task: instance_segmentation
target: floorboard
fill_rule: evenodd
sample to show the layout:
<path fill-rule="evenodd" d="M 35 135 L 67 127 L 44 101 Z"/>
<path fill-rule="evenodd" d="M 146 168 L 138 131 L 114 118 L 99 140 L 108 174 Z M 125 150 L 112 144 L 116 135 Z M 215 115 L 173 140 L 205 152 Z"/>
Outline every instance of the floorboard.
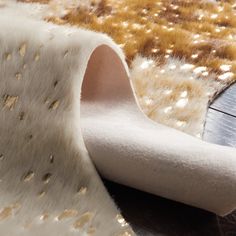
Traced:
<path fill-rule="evenodd" d="M 224 112 L 233 116 L 236 116 L 236 84 L 235 84 L 231 86 L 220 95 L 213 103 L 210 107 L 216 110 L 218 110 Z"/>
<path fill-rule="evenodd" d="M 236 147 L 236 117 L 220 112 L 210 108 L 208 111 L 203 139 L 209 142 L 222 145 Z"/>

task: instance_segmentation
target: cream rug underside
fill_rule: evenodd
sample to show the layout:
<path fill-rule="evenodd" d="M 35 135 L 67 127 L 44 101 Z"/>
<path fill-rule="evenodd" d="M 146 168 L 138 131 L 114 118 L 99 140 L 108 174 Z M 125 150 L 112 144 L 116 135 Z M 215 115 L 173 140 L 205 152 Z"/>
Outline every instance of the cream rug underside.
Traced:
<path fill-rule="evenodd" d="M 114 181 L 195 206 L 223 215 L 236 209 L 236 153 L 235 149 L 206 143 L 186 134 L 151 121 L 142 113 L 136 102 L 129 78 L 129 71 L 120 48 L 105 35 L 68 26 L 60 26 L 42 21 L 48 14 L 48 5 L 23 4 L 9 1 L 0 7 L 0 38 L 1 42 L 0 81 L 1 104 L 0 129 L 0 163 L 1 195 L 0 232 L 6 236 L 21 235 L 119 235 L 126 236 L 133 235 L 132 230 L 120 214 L 106 192 L 93 166 L 90 156 L 102 175 Z"/>

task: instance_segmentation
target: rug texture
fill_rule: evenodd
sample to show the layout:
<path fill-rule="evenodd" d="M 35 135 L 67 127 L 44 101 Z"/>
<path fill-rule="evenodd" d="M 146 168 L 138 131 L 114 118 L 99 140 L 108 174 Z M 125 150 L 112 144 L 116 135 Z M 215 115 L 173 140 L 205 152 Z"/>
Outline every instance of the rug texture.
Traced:
<path fill-rule="evenodd" d="M 101 44 L 106 44 L 115 50 L 124 62 L 122 54 L 110 39 L 102 35 L 92 32 L 65 27 L 56 26 L 33 18 L 31 9 L 8 3 L 8 6 L 0 8 L 0 56 L 0 108 L 0 186 L 0 234 L 5 236 L 30 235 L 40 236 L 45 235 L 54 235 L 67 236 L 71 235 L 126 236 L 134 235 L 128 224 L 121 215 L 105 189 L 90 159 L 82 139 L 80 124 L 80 88 L 89 58 L 94 49 Z"/>
<path fill-rule="evenodd" d="M 120 47 L 124 50 L 127 61 L 130 67 L 131 77 L 140 105 L 145 113 L 153 120 L 183 131 L 199 138 L 202 136 L 207 108 L 209 104 L 218 94 L 235 81 L 236 60 L 236 45 L 235 41 L 236 25 L 236 5 L 234 0 L 225 1 L 207 0 L 124 0 L 118 1 L 112 0 L 26 0 L 24 2 L 38 2 L 48 4 L 50 11 L 44 18 L 59 24 L 72 24 L 88 29 L 105 33 L 111 36 Z"/>
<path fill-rule="evenodd" d="M 135 41 L 132 31 L 134 26 L 130 26 L 121 34 L 124 14 L 118 13 L 121 8 L 116 2 L 102 2 L 46 1 L 39 3 L 25 3 L 8 0 L 0 3 L 0 96 L 0 134 L 0 205 L 0 231 L 4 236 L 27 235 L 89 235 L 128 236 L 135 235 L 108 195 L 93 165 L 91 158 L 99 171 L 103 176 L 114 181 L 171 199 L 208 210 L 224 216 L 236 209 L 236 149 L 207 143 L 177 130 L 152 121 L 145 116 L 141 109 L 149 113 L 152 102 L 156 103 L 151 114 L 161 111 L 160 105 L 170 100 L 172 104 L 163 105 L 164 113 L 172 112 L 172 109 L 179 109 L 174 118 L 181 128 L 188 121 L 175 118 L 178 114 L 184 116 L 191 99 L 200 99 L 204 113 L 207 105 L 214 94 L 233 82 L 233 78 L 222 81 L 219 77 L 233 72 L 226 72 L 220 75 L 206 64 L 204 71 L 210 74 L 205 79 L 201 78 L 203 71 L 202 65 L 190 63 L 188 58 L 180 58 L 171 54 L 146 54 L 140 48 L 130 44 Z M 120 14 L 120 18 L 111 21 L 119 28 L 111 31 L 125 38 L 123 42 L 126 55 L 126 60 L 120 48 L 106 35 L 71 26 L 74 17 L 76 24 L 84 24 L 94 30 L 95 24 L 104 25 L 98 19 L 103 16 L 105 21 Z M 143 6 L 144 1 L 127 1 L 127 14 L 133 13 L 133 19 L 138 14 L 137 6 Z M 189 116 L 196 121 L 194 131 L 204 119 L 203 113 L 193 112 L 201 116 L 202 121 Z M 163 3 L 149 1 L 150 4 L 163 7 Z M 151 29 L 155 32 L 156 24 L 149 21 Z M 149 17 L 140 12 L 141 19 Z M 219 4 L 214 2 L 203 5 L 207 9 L 208 4 Z M 146 41 L 145 31 L 140 31 Z M 187 75 L 195 77 L 182 80 Z M 144 30 L 150 30 L 147 22 Z M 139 32 L 140 24 L 136 28 L 134 32 Z M 162 122 L 172 121 L 170 117 Z M 80 22 L 77 16 L 83 16 Z M 151 51 L 159 47 L 152 46 Z M 145 99 L 149 99 L 149 108 Z M 172 35 L 171 40 L 178 38 Z M 154 97 L 150 98 L 151 90 Z M 146 11 L 152 12 L 151 7 Z M 89 16 L 97 23 L 93 23 Z M 141 101 L 139 106 L 137 100 Z"/>

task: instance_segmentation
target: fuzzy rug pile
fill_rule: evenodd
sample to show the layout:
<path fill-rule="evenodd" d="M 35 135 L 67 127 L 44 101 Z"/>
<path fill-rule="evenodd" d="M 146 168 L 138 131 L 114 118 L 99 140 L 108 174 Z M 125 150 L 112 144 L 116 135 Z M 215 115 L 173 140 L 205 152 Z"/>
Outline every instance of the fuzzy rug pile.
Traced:
<path fill-rule="evenodd" d="M 204 142 L 194 137 L 201 137 L 207 106 L 221 91 L 235 81 L 236 60 L 235 27 L 235 5 L 230 1 L 179 1 L 129 0 L 125 1 L 105 0 L 94 1 L 76 0 L 0 0 L 0 167 L 0 234 L 6 236 L 50 235 L 113 236 L 131 236 L 135 234 L 109 196 L 96 170 L 104 177 L 116 182 L 213 212 L 220 215 L 226 215 L 236 209 L 236 149 Z M 156 122 L 150 121 L 141 109 L 151 118 Z M 111 38 L 101 32 L 108 34 Z"/>
<path fill-rule="evenodd" d="M 232 0 L 223 1 L 209 0 L 198 1 L 192 0 L 124 0 L 119 1 L 113 0 L 23 0 L 23 2 L 36 2 L 46 4 L 49 8 L 48 14 L 45 15 L 45 19 L 58 24 L 69 24 L 108 34 L 124 50 L 130 69 L 131 77 L 140 105 L 145 113 L 153 120 L 183 131 L 199 138 L 202 136 L 207 108 L 218 94 L 235 81 L 236 61 L 236 45 L 235 40 L 236 36 L 236 3 Z"/>

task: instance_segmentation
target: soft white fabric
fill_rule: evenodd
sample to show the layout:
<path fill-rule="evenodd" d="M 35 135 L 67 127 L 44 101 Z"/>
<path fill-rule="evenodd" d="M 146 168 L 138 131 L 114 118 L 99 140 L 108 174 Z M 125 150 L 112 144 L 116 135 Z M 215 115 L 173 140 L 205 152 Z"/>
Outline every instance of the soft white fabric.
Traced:
<path fill-rule="evenodd" d="M 155 123 L 147 118 L 140 110 L 135 100 L 126 72 L 118 58 L 109 48 L 96 50 L 90 60 L 89 71 L 87 71 L 83 82 L 81 114 L 82 118 L 82 131 L 87 148 L 100 173 L 105 177 L 116 182 L 133 187 L 158 195 L 208 210 L 220 215 L 225 215 L 236 208 L 236 149 L 207 143 L 174 129 Z"/>
<path fill-rule="evenodd" d="M 137 105 L 129 80 L 128 70 L 122 53 L 112 41 L 104 35 L 69 27 L 58 26 L 22 16 L 22 12 L 15 9 L 1 8 L 0 13 L 0 107 L 0 186 L 0 233 L 5 236 L 26 235 L 119 235 L 133 235 L 132 231 L 108 196 L 89 158 L 88 150 L 101 174 L 114 181 L 195 206 L 223 215 L 235 210 L 236 200 L 236 153 L 235 149 L 209 144 L 170 128 L 157 124 L 145 117 Z M 80 99 L 82 85 L 82 106 L 80 115 Z"/>
<path fill-rule="evenodd" d="M 132 230 L 122 217 L 107 193 L 99 177 L 92 164 L 83 142 L 80 123 L 80 97 L 81 85 L 90 55 L 100 45 L 106 44 L 118 53 L 123 61 L 123 56 L 115 44 L 106 36 L 92 32 L 67 27 L 57 26 L 22 16 L 25 13 L 15 9 L 1 8 L 0 13 L 0 181 L 0 234 L 5 236 L 28 235 L 40 236 L 44 235 L 59 236 L 77 235 L 128 236 L 133 235 Z"/>

